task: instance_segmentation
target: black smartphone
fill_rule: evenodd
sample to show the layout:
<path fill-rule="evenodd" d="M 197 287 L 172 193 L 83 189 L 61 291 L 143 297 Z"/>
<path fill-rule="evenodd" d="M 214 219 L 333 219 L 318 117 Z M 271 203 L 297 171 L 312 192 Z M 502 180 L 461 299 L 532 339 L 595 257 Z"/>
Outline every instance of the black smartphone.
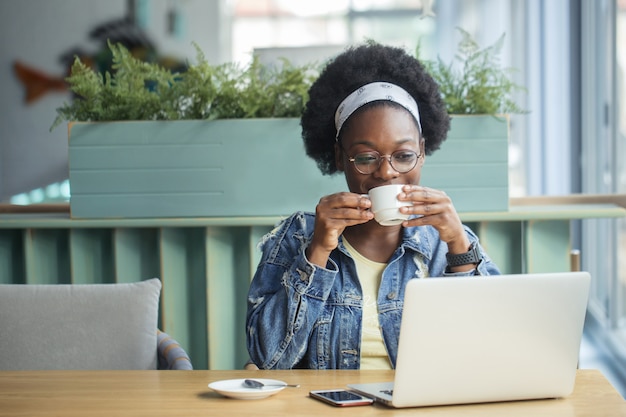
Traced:
<path fill-rule="evenodd" d="M 309 394 L 311 397 L 335 406 L 353 406 L 370 405 L 374 402 L 371 398 L 363 396 L 357 393 L 344 389 L 332 389 L 330 390 L 318 390 L 310 391 Z"/>

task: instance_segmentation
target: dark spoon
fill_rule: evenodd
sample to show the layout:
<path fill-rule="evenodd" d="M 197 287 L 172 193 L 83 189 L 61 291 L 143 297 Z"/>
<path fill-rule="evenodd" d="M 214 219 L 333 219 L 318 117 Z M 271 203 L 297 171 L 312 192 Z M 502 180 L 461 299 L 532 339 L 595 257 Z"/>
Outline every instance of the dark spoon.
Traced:
<path fill-rule="evenodd" d="M 245 379 L 243 383 L 244 386 L 250 388 L 254 388 L 261 389 L 265 387 L 298 387 L 301 385 L 297 384 L 265 384 L 259 381 L 252 379 Z"/>

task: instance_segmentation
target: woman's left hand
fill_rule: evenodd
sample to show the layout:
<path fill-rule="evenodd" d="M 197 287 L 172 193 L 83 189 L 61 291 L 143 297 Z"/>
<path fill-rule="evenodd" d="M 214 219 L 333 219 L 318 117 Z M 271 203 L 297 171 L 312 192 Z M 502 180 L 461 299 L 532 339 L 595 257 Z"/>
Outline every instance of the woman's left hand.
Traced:
<path fill-rule="evenodd" d="M 404 206 L 400 208 L 400 212 L 411 215 L 417 215 L 422 217 L 410 219 L 403 222 L 404 227 L 430 225 L 437 229 L 441 240 L 447 243 L 450 253 L 463 253 L 467 251 L 470 243 L 461 221 L 449 196 L 443 191 L 417 185 L 405 185 L 403 188 L 403 193 L 399 194 L 398 199 L 402 201 L 409 201 L 414 204 L 411 206 Z"/>

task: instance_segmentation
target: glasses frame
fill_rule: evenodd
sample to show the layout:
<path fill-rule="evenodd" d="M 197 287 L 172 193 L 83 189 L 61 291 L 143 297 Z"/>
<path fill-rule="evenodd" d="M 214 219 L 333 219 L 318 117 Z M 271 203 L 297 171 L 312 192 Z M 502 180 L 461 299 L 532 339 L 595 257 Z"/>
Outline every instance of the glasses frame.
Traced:
<path fill-rule="evenodd" d="M 382 155 L 379 152 L 375 151 L 360 152 L 352 157 L 348 156 L 348 161 L 353 163 L 356 170 L 360 173 L 365 175 L 369 175 L 379 170 L 382 163 L 383 158 L 387 159 L 391 167 L 397 172 L 401 174 L 407 173 L 413 170 L 417 165 L 417 163 L 422 155 L 422 154 L 412 150 L 396 150 L 392 154 Z M 374 154 L 378 156 L 378 163 L 375 169 L 370 172 L 364 172 L 360 170 L 356 162 L 356 156 L 357 156 L 363 154 Z M 416 155 L 414 163 L 410 169 L 406 170 L 398 170 L 394 165 L 393 156 L 398 153 L 412 153 Z"/>

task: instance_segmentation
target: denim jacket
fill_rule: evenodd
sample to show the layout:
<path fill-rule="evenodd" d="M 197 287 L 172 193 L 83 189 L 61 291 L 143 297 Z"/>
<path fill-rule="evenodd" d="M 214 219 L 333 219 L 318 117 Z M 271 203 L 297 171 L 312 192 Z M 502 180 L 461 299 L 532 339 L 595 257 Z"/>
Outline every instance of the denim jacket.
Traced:
<path fill-rule="evenodd" d="M 354 261 L 346 249 L 341 238 L 337 248 L 331 252 L 328 263 L 325 268 L 311 264 L 304 254 L 313 234 L 315 216 L 310 213 L 298 212 L 283 221 L 262 239 L 259 245 L 262 251 L 260 262 L 249 289 L 246 325 L 248 350 L 252 361 L 261 369 L 284 369 L 299 368 L 322 369 L 358 369 L 360 365 L 360 348 L 362 324 L 362 293 Z M 377 299 L 379 318 L 384 343 L 393 366 L 395 366 L 406 281 L 414 278 L 477 275 L 493 275 L 501 273 L 481 248 L 482 260 L 474 271 L 459 273 L 445 273 L 447 244 L 441 241 L 435 228 L 428 226 L 404 228 L 402 242 L 395 251 L 383 273 Z M 477 236 L 465 226 L 470 242 L 478 241 Z"/>

